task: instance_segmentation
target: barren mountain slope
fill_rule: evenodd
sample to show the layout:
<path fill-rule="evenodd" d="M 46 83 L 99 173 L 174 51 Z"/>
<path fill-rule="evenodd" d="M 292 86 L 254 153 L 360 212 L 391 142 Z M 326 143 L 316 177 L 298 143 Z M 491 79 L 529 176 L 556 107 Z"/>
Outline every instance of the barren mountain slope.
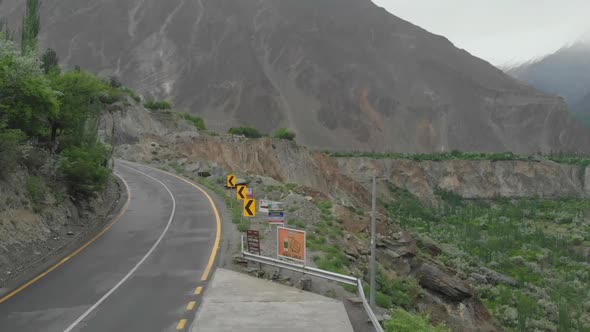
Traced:
<path fill-rule="evenodd" d="M 77 65 L 106 74 L 115 74 L 145 95 L 173 100 L 177 108 L 202 116 L 213 130 L 225 130 L 232 125 L 247 124 L 266 131 L 285 126 L 294 129 L 301 143 L 313 147 L 346 150 L 371 149 L 421 152 L 457 149 L 470 150 L 527 152 L 590 149 L 590 135 L 573 121 L 561 99 L 544 95 L 514 80 L 489 64 L 453 46 L 449 41 L 393 16 L 368 0 L 198 0 L 191 1 L 123 0 L 117 1 L 45 0 L 43 10 L 43 45 L 55 49 L 67 66 Z M 7 16 L 16 27 L 24 4 L 17 0 L 4 0 L 0 5 L 0 16 Z"/>

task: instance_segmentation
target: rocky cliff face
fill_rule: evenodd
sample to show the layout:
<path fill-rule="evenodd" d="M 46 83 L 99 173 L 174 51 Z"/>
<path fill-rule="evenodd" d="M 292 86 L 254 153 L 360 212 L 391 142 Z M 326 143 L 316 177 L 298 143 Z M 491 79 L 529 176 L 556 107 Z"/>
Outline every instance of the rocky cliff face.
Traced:
<path fill-rule="evenodd" d="M 345 150 L 367 149 L 409 152 L 463 150 L 531 152 L 568 151 L 590 151 L 590 134 L 573 121 L 561 99 L 544 95 L 514 80 L 489 64 L 453 46 L 447 39 L 432 34 L 392 15 L 367 0 L 207 0 L 185 1 L 130 0 L 112 1 L 65 0 L 44 2 L 43 11 L 42 45 L 55 49 L 66 66 L 79 65 L 90 70 L 119 76 L 127 84 L 147 96 L 171 99 L 179 109 L 202 116 L 213 130 L 224 131 L 235 124 L 246 124 L 267 131 L 281 127 L 292 127 L 302 144 L 312 147 Z M 5 0 L 0 3 L 0 13 L 9 18 L 13 26 L 17 26 L 24 2 L 16 0 Z"/>
<path fill-rule="evenodd" d="M 544 198 L 569 197 L 590 197 L 590 168 L 560 164 L 546 160 L 534 161 L 494 161 L 480 160 L 416 161 L 405 159 L 335 158 L 288 141 L 264 138 L 252 140 L 234 136 L 221 136 L 199 135 L 194 128 L 170 115 L 155 114 L 139 107 L 106 113 L 102 121 L 111 139 L 123 144 L 116 149 L 121 157 L 144 161 L 158 161 L 175 160 L 196 172 L 206 170 L 221 174 L 226 171 L 236 171 L 267 176 L 283 182 L 291 182 L 313 188 L 331 196 L 345 205 L 366 204 L 370 202 L 369 184 L 373 174 L 399 187 L 406 189 L 425 200 L 431 200 L 438 189 L 451 191 L 467 199 L 490 199 L 496 197 L 522 198 L 538 196 Z M 135 132 L 132 138 L 125 138 L 128 132 Z"/>

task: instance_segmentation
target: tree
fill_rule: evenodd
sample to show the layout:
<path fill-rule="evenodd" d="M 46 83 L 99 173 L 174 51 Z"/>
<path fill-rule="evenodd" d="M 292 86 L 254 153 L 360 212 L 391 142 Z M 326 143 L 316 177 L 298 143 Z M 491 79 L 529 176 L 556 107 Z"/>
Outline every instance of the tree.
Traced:
<path fill-rule="evenodd" d="M 36 54 L 38 45 L 38 36 L 40 29 L 40 9 L 41 5 L 40 0 L 27 0 L 26 3 L 25 13 L 22 20 L 21 33 L 21 55 L 27 55 Z"/>
<path fill-rule="evenodd" d="M 89 73 L 82 71 L 73 71 L 51 77 L 51 84 L 54 90 L 59 92 L 60 111 L 58 115 L 51 119 L 51 139 L 54 143 L 58 135 L 67 135 L 68 144 L 78 146 L 85 143 L 90 144 L 94 144 L 96 132 L 96 127 L 100 111 L 100 98 L 108 88 L 97 77 Z"/>
<path fill-rule="evenodd" d="M 49 119 L 56 116 L 59 110 L 57 100 L 54 92 L 51 88 L 48 81 L 41 71 L 39 61 L 33 57 L 19 55 L 14 42 L 0 39 L 0 121 L 4 122 L 9 129 L 20 129 L 30 137 L 41 138 L 47 136 L 47 132 Z"/>
<path fill-rule="evenodd" d="M 60 73 L 59 62 L 59 58 L 56 52 L 52 49 L 48 47 L 41 57 L 41 63 L 42 61 L 41 67 L 46 75 L 51 73 L 55 73 L 59 74 Z"/>

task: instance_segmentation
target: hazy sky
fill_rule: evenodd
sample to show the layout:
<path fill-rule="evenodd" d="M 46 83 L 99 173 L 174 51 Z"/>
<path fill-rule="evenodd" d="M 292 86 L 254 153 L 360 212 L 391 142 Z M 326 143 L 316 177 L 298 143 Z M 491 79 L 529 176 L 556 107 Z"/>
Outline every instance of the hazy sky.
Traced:
<path fill-rule="evenodd" d="M 429 31 L 446 37 L 458 47 L 466 49 L 470 53 L 486 60 L 495 65 L 524 61 L 553 52 L 565 44 L 569 43 L 590 31 L 590 0 L 373 0 L 376 4 L 385 8 L 390 12 Z"/>

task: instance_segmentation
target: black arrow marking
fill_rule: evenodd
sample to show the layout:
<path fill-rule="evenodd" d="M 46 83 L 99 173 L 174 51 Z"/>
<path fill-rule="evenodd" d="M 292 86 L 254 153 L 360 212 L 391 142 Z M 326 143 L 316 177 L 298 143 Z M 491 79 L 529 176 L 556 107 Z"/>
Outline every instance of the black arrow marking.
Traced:
<path fill-rule="evenodd" d="M 228 180 L 230 187 L 235 187 L 235 183 L 234 182 L 235 178 L 234 176 L 230 176 L 229 181 Z"/>
<path fill-rule="evenodd" d="M 245 188 L 244 186 L 240 186 L 238 190 L 238 193 L 239 195 L 242 199 L 245 198 L 244 193 L 243 195 L 243 191 Z"/>
<path fill-rule="evenodd" d="M 246 202 L 245 209 L 246 213 L 250 216 L 253 216 L 254 214 L 251 209 L 250 210 L 252 203 L 255 201 L 253 200 L 248 200 Z"/>

